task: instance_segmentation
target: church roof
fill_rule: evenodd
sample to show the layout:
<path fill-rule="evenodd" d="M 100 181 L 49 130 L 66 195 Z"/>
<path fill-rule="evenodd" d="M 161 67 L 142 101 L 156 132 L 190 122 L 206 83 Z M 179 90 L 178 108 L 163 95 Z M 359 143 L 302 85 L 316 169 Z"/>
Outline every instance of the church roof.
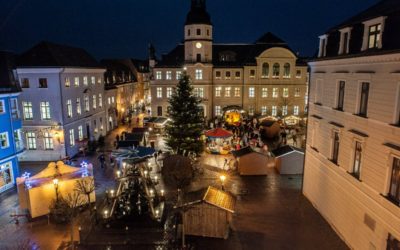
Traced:
<path fill-rule="evenodd" d="M 198 24 L 206 24 L 211 25 L 211 19 L 206 9 L 206 5 L 205 0 L 192 0 L 191 8 L 187 16 L 186 20 L 185 25 Z"/>

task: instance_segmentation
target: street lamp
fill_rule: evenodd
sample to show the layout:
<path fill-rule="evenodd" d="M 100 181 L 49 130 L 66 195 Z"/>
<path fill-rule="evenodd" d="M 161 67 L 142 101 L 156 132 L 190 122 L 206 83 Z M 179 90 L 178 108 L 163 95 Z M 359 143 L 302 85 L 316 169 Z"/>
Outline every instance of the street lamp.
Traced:
<path fill-rule="evenodd" d="M 53 183 L 55 190 L 56 198 L 57 203 L 58 201 L 58 189 L 59 185 L 58 187 L 59 183 L 59 181 L 56 177 L 54 180 L 53 178 Z"/>
<path fill-rule="evenodd" d="M 226 179 L 226 176 L 225 175 L 221 175 L 220 178 L 223 192 L 225 190 L 224 187 L 224 183 Z"/>

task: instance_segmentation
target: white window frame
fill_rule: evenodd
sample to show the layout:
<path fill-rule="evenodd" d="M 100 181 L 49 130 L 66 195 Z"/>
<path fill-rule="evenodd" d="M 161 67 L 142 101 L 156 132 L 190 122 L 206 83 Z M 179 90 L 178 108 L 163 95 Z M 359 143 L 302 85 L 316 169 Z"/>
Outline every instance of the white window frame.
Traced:
<path fill-rule="evenodd" d="M 71 84 L 70 79 L 69 77 L 65 77 L 65 85 L 64 83 L 65 87 L 69 88 Z"/>
<path fill-rule="evenodd" d="M 349 53 L 349 49 L 351 34 L 352 27 L 345 27 L 347 28 L 340 29 L 340 41 L 339 50 L 338 54 L 340 55 L 344 54 L 348 54 Z M 348 37 L 346 43 L 347 43 L 345 47 L 345 42 L 344 37 L 345 39 L 345 34 L 348 34 Z M 344 51 L 344 48 L 346 48 L 346 51 Z"/>
<path fill-rule="evenodd" d="M 162 87 L 157 87 L 156 90 L 156 97 L 160 99 L 161 98 L 163 98 Z"/>
<path fill-rule="evenodd" d="M 94 95 L 92 97 L 92 106 L 94 110 L 97 108 L 97 97 L 98 96 Z"/>
<path fill-rule="evenodd" d="M 98 97 L 99 101 L 98 99 L 99 103 L 98 104 L 99 108 L 102 108 L 103 106 L 103 102 L 102 104 L 103 99 L 102 98 L 102 94 L 100 93 L 99 92 Z"/>
<path fill-rule="evenodd" d="M 176 71 L 176 80 L 180 80 L 182 76 L 182 71 Z"/>
<path fill-rule="evenodd" d="M 225 87 L 225 92 L 224 96 L 227 97 L 231 97 L 231 87 Z"/>
<path fill-rule="evenodd" d="M 50 102 L 46 101 L 42 102 L 40 102 L 41 119 L 42 120 L 51 120 L 51 115 Z"/>
<path fill-rule="evenodd" d="M 262 89 L 262 98 L 267 98 L 268 96 L 268 88 L 264 87 Z"/>
<path fill-rule="evenodd" d="M 319 52 L 318 57 L 325 57 L 326 55 L 326 51 L 328 40 L 328 36 L 329 38 L 328 34 L 324 34 L 324 35 L 319 36 L 320 41 L 319 44 Z"/>
<path fill-rule="evenodd" d="M 215 106 L 215 115 L 217 116 L 221 116 L 222 115 L 221 110 L 221 106 Z"/>
<path fill-rule="evenodd" d="M 75 145 L 75 140 L 74 129 L 70 129 L 69 132 L 70 147 L 74 147 Z"/>
<path fill-rule="evenodd" d="M 241 95 L 240 96 L 241 90 L 241 88 L 239 87 L 235 87 L 234 90 L 234 97 L 240 97 Z"/>
<path fill-rule="evenodd" d="M 262 106 L 261 109 L 261 115 L 267 115 L 267 110 L 268 112 L 267 106 Z"/>
<path fill-rule="evenodd" d="M 66 103 L 67 109 L 67 114 L 68 118 L 72 118 L 73 116 L 73 112 L 72 108 L 73 109 L 72 105 L 72 101 L 70 100 L 71 99 L 67 100 L 67 105 Z"/>
<path fill-rule="evenodd" d="M 172 71 L 166 71 L 166 80 L 172 80 Z"/>
<path fill-rule="evenodd" d="M 6 112 L 5 100 L 0 100 L 0 105 L 1 109 L 0 110 L 0 114 L 5 114 Z"/>
<path fill-rule="evenodd" d="M 203 80 L 203 70 L 201 69 L 196 69 L 195 72 L 195 79 L 198 80 Z"/>
<path fill-rule="evenodd" d="M 299 114 L 299 110 L 300 110 L 298 105 L 295 105 L 293 108 L 293 115 L 294 115 L 298 116 Z"/>
<path fill-rule="evenodd" d="M 255 87 L 250 87 L 248 88 L 249 92 L 249 96 L 248 94 L 249 98 L 255 98 Z"/>
<path fill-rule="evenodd" d="M 79 81 L 80 80 L 79 77 L 74 77 L 74 85 L 75 87 L 79 87 L 80 84 Z"/>
<path fill-rule="evenodd" d="M 84 76 L 83 79 L 83 84 L 84 86 L 88 86 L 88 76 Z"/>
<path fill-rule="evenodd" d="M 380 23 L 381 27 L 380 34 L 380 38 L 377 45 L 378 45 L 378 49 L 381 49 L 382 47 L 382 39 L 385 27 L 385 21 L 387 17 L 386 16 L 383 16 L 379 17 L 363 22 L 364 28 L 364 33 L 363 38 L 362 49 L 360 50 L 364 51 L 368 49 L 369 41 L 369 28 L 370 26 L 379 25 Z"/>
<path fill-rule="evenodd" d="M 278 98 L 279 96 L 279 88 L 273 88 L 272 94 L 272 98 Z"/>
<path fill-rule="evenodd" d="M 78 127 L 78 137 L 79 141 L 82 141 L 84 137 L 83 132 L 83 126 L 81 125 L 79 126 Z"/>
<path fill-rule="evenodd" d="M 215 87 L 215 97 L 221 97 L 222 87 Z"/>
<path fill-rule="evenodd" d="M 162 80 L 162 72 L 160 71 L 156 71 L 156 80 Z"/>
<path fill-rule="evenodd" d="M 28 150 L 35 150 L 37 149 L 36 134 L 35 132 L 29 131 L 27 133 L 26 131 L 26 136 L 27 146 Z"/>
<path fill-rule="evenodd" d="M 3 149 L 9 148 L 10 146 L 9 136 L 7 131 L 0 133 L 0 138 L 3 137 L 4 137 L 5 145 L 4 147 L 1 143 L 0 144 L 0 148 Z M 2 142 L 1 140 L 0 143 L 1 141 Z"/>
<path fill-rule="evenodd" d="M 277 116 L 277 106 L 272 106 L 271 113 L 272 116 Z"/>
<path fill-rule="evenodd" d="M 44 149 L 47 150 L 54 150 L 54 143 L 52 134 L 49 132 L 45 132 L 43 133 L 43 137 Z"/>
<path fill-rule="evenodd" d="M 283 88 L 282 95 L 282 97 L 286 97 L 285 98 L 289 97 L 289 88 Z"/>
<path fill-rule="evenodd" d="M 171 98 L 172 94 L 172 87 L 167 87 L 166 90 L 166 96 L 167 98 Z"/>

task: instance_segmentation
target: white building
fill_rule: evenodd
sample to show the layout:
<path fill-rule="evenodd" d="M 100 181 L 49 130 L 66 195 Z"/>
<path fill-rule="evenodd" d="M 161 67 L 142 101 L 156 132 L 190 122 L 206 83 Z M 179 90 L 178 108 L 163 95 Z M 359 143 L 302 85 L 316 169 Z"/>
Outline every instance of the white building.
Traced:
<path fill-rule="evenodd" d="M 311 74 L 308 132 L 303 189 L 304 195 L 308 198 L 348 245 L 351 249 L 400 249 L 400 89 L 400 36 L 398 32 L 400 25 L 400 2 L 396 0 L 382 1 L 338 26 L 331 29 L 320 37 L 320 46 L 318 58 L 310 62 Z"/>
<path fill-rule="evenodd" d="M 18 63 L 17 72 L 22 90 L 20 98 L 20 109 L 23 113 L 23 130 L 25 137 L 26 152 L 19 159 L 23 161 L 49 161 L 75 155 L 79 152 L 79 148 L 86 146 L 88 140 L 97 140 L 100 135 L 106 135 L 106 123 L 104 101 L 104 84 L 103 75 L 105 71 L 92 56 L 82 49 L 59 45 L 46 42 L 42 42 L 21 55 Z"/>

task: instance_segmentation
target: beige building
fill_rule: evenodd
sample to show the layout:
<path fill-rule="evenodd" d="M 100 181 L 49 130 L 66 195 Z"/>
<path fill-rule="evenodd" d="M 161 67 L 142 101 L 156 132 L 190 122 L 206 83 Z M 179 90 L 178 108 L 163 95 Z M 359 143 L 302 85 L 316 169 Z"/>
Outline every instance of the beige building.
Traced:
<path fill-rule="evenodd" d="M 400 37 L 397 31 L 400 24 L 400 2 L 392 0 L 382 1 L 338 26 L 331 29 L 320 37 L 319 57 L 310 63 L 311 75 L 308 133 L 304 175 L 304 195 L 308 198 L 348 245 L 351 249 L 400 249 L 400 88 Z"/>
<path fill-rule="evenodd" d="M 278 117 L 284 117 L 288 115 L 303 116 L 305 109 L 305 98 L 307 90 L 307 65 L 298 58 L 283 40 L 270 33 L 265 34 L 254 43 L 248 44 L 213 44 L 213 28 L 210 17 L 205 8 L 205 0 L 193 0 L 191 8 L 188 14 L 184 28 L 184 43 L 178 45 L 170 52 L 158 61 L 150 60 L 150 66 L 155 65 L 152 69 L 151 92 L 151 110 L 153 115 L 160 116 L 167 116 L 168 100 L 182 73 L 186 71 L 191 77 L 195 95 L 201 98 L 204 115 L 209 118 L 223 115 L 226 110 L 233 109 L 243 111 L 250 116 L 259 115 L 270 115 Z"/>

